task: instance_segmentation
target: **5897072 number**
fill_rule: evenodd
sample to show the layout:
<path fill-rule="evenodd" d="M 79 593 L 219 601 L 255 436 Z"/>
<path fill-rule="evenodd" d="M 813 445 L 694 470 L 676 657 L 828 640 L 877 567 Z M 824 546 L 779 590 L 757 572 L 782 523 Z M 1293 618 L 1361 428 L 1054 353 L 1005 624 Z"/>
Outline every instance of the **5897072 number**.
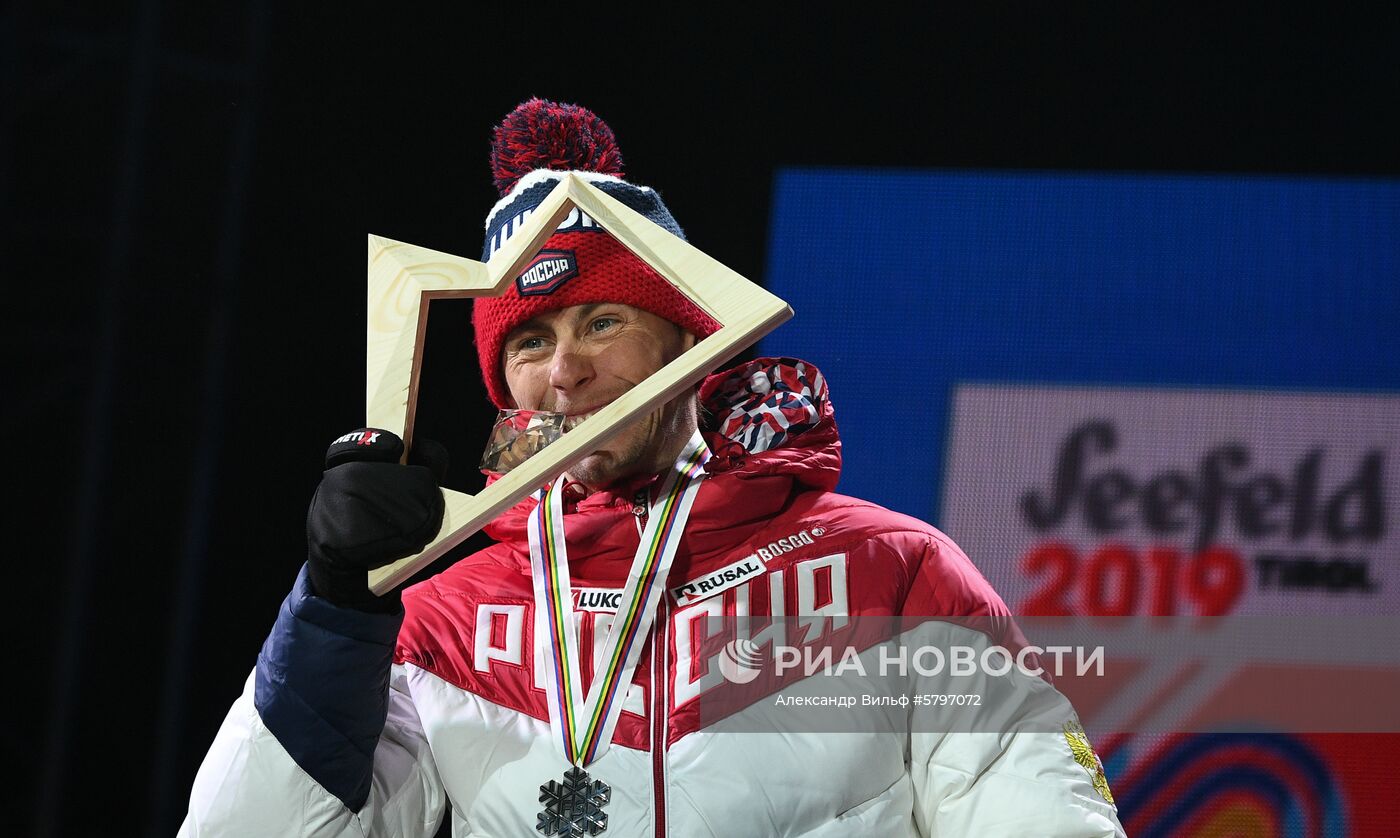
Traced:
<path fill-rule="evenodd" d="M 1071 546 L 1060 542 L 1045 542 L 1031 549 L 1021 561 L 1021 569 L 1027 574 L 1044 579 L 1036 590 L 1023 601 L 1017 612 L 1028 616 L 1126 616 L 1135 615 L 1172 616 L 1182 613 L 1183 605 L 1199 616 L 1222 616 L 1232 611 L 1243 592 L 1246 577 L 1243 563 L 1236 551 L 1223 547 L 1210 547 L 1187 558 L 1175 547 L 1152 547 L 1142 551 L 1117 543 L 1102 544 L 1083 559 Z"/>

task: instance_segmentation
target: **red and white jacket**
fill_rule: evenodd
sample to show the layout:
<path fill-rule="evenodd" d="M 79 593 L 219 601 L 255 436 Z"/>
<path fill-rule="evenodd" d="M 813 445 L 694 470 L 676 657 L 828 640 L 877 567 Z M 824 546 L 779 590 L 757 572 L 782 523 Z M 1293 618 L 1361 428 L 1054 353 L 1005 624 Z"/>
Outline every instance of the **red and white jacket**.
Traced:
<path fill-rule="evenodd" d="M 840 446 L 825 383 L 815 367 L 790 359 L 761 359 L 709 378 L 701 389 L 712 457 L 609 748 L 587 771 L 610 786 L 606 836 L 1121 835 L 1116 812 L 1071 748 L 1074 711 L 1046 680 L 1017 674 L 990 686 L 1000 724 L 994 732 L 931 732 L 900 726 L 862 733 L 727 729 L 702 709 L 717 690 L 738 689 L 723 678 L 714 645 L 695 642 L 707 618 L 738 615 L 802 617 L 811 638 L 849 626 L 855 618 L 1006 616 L 1006 607 L 966 556 L 942 533 L 923 522 L 832 491 L 840 470 Z M 303 577 L 286 603 L 243 695 L 232 708 L 196 778 L 183 835 L 432 835 L 447 812 L 454 836 L 522 836 L 536 833 L 541 785 L 569 769 L 550 733 L 526 535 L 527 499 L 487 529 L 499 542 L 404 592 L 404 617 L 350 613 L 312 595 Z M 584 671 L 605 634 L 639 540 L 648 484 L 596 493 L 568 504 L 565 522 Z M 746 694 L 756 707 L 795 687 L 758 681 Z M 1002 641 L 973 631 L 976 644 Z"/>

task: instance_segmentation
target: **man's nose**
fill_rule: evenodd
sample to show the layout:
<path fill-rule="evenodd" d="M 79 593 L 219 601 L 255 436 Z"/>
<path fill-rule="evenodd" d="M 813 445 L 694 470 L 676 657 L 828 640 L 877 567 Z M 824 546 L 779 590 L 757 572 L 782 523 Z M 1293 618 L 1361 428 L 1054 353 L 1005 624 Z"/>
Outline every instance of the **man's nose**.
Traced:
<path fill-rule="evenodd" d="M 557 346 L 550 365 L 550 386 L 560 390 L 572 390 L 584 385 L 593 378 L 594 372 L 590 357 L 575 344 L 562 342 Z"/>

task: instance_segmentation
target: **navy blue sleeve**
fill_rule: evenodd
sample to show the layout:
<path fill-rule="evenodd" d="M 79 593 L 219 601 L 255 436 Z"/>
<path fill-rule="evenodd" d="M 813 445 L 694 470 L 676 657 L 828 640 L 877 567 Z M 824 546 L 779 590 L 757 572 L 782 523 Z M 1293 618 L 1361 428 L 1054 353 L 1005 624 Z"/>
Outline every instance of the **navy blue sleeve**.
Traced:
<path fill-rule="evenodd" d="M 371 785 L 373 755 L 387 715 L 389 678 L 394 646 L 403 618 L 402 610 L 395 614 L 374 614 L 338 607 L 313 594 L 304 566 L 257 659 L 254 702 L 262 721 L 301 768 L 356 813 L 367 801 Z"/>

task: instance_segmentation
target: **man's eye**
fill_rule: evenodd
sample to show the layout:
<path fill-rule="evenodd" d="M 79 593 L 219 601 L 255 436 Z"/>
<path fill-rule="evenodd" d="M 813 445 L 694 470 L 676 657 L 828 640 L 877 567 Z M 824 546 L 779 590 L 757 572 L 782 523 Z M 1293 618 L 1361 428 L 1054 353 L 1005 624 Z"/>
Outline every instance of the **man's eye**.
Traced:
<path fill-rule="evenodd" d="M 544 344 L 543 338 L 537 337 L 525 337 L 516 342 L 516 349 L 519 351 L 533 351 L 543 348 Z"/>
<path fill-rule="evenodd" d="M 591 330 L 595 332 L 600 332 L 606 330 L 619 322 L 617 318 L 611 317 L 599 317 L 593 321 L 590 325 Z"/>

